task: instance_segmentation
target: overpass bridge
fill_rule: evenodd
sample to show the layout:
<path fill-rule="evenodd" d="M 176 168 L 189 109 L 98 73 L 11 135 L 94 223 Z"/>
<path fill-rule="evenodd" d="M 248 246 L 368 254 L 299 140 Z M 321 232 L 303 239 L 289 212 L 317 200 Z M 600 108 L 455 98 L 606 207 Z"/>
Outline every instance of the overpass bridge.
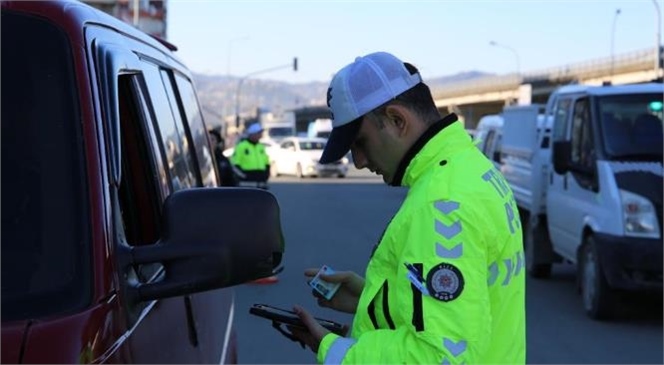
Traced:
<path fill-rule="evenodd" d="M 514 104 L 546 103 L 549 96 L 557 87 L 572 83 L 598 85 L 608 82 L 615 84 L 641 83 L 656 80 L 662 83 L 662 59 L 664 49 L 660 47 L 658 54 L 651 48 L 618 55 L 611 57 L 597 59 L 530 72 L 482 77 L 448 84 L 438 87 L 432 87 L 432 93 L 438 109 L 444 114 L 455 112 L 463 119 L 467 128 L 475 128 L 480 118 L 485 115 L 500 113 L 504 106 Z M 294 110 L 296 115 L 296 128 L 298 132 L 306 132 L 308 123 L 317 118 L 331 118 L 327 105 L 302 107 Z"/>
<path fill-rule="evenodd" d="M 557 87 L 572 83 L 598 85 L 609 82 L 615 84 L 643 83 L 655 80 L 662 81 L 662 47 L 656 55 L 654 48 L 636 51 L 615 56 L 531 72 L 483 77 L 464 81 L 447 84 L 431 89 L 437 106 L 443 114 L 455 112 L 463 119 L 467 128 L 475 128 L 480 118 L 485 115 L 499 113 L 505 105 L 517 104 L 546 103 L 549 96 Z"/>

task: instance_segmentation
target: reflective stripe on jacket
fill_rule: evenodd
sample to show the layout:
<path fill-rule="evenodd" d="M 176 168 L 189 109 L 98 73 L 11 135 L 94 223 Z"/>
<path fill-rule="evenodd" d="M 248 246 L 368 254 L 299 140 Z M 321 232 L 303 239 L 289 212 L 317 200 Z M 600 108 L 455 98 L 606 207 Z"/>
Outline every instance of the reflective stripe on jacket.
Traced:
<path fill-rule="evenodd" d="M 318 353 L 318 362 L 351 364 L 358 363 L 385 364 L 389 363 L 474 364 L 525 364 L 525 273 L 522 234 L 517 208 L 510 188 L 491 162 L 476 148 L 460 122 L 455 122 L 444 128 L 442 121 L 430 129 L 420 142 L 421 149 L 407 163 L 401 184 L 410 187 L 407 197 L 387 228 L 369 262 L 365 276 L 365 284 L 354 319 L 350 339 L 328 334 L 321 342 Z M 421 275 L 421 291 L 410 278 L 405 263 L 410 263 Z"/>
<path fill-rule="evenodd" d="M 245 139 L 236 145 L 234 152 L 231 158 L 232 163 L 245 171 L 252 171 L 257 170 L 264 171 L 269 165 L 269 158 L 266 152 L 264 144 L 258 143 L 253 143 Z"/>

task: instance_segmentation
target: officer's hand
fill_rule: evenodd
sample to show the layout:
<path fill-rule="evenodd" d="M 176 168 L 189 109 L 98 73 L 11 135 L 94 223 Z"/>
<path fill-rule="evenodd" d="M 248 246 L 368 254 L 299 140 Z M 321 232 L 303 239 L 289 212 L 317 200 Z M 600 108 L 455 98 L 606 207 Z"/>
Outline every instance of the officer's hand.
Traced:
<path fill-rule="evenodd" d="M 325 281 L 332 283 L 341 283 L 340 287 L 330 301 L 321 296 L 317 291 L 313 290 L 314 297 L 318 298 L 318 306 L 331 308 L 346 313 L 355 313 L 357 308 L 360 296 L 364 286 L 364 279 L 353 272 L 350 271 L 336 272 L 330 275 L 321 275 L 320 278 Z M 309 282 L 318 272 L 320 268 L 305 269 L 305 276 Z"/>
<path fill-rule="evenodd" d="M 310 313 L 303 308 L 296 305 L 293 310 L 303 322 L 307 326 L 307 330 L 300 328 L 289 326 L 288 327 L 292 335 L 304 342 L 314 353 L 318 353 L 319 345 L 322 340 L 330 331 L 320 325 Z M 343 332 L 339 335 L 345 335 L 348 330 L 348 326 L 344 326 Z"/>

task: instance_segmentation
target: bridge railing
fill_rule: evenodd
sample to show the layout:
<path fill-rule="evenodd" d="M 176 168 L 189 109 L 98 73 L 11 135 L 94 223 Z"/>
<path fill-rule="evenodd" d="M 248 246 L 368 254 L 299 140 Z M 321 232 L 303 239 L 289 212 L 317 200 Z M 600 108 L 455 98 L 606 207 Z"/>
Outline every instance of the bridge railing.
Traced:
<path fill-rule="evenodd" d="M 514 73 L 502 75 L 495 75 L 451 83 L 431 88 L 435 99 L 443 99 L 452 97 L 510 90 L 515 90 L 520 84 L 545 81 L 554 82 L 560 82 L 601 77 L 624 73 L 643 71 L 652 69 L 655 61 L 654 50 L 650 48 L 621 54 L 614 57 L 607 57 L 576 63 L 518 74 Z M 660 49 L 660 60 L 663 55 Z"/>

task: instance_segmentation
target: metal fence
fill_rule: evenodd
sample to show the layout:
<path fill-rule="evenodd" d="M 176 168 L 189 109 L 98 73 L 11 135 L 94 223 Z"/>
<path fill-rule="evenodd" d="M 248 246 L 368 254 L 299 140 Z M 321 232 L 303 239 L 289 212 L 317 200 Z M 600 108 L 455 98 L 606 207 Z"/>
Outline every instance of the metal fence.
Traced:
<path fill-rule="evenodd" d="M 653 47 L 619 55 L 612 57 L 608 57 L 577 63 L 518 74 L 514 73 L 503 75 L 489 76 L 463 81 L 455 82 L 433 88 L 432 92 L 435 99 L 439 99 L 492 92 L 496 92 L 516 89 L 521 84 L 543 82 L 557 82 L 601 77 L 641 71 L 654 70 L 655 59 Z M 662 60 L 662 49 L 660 49 L 659 59 Z"/>

